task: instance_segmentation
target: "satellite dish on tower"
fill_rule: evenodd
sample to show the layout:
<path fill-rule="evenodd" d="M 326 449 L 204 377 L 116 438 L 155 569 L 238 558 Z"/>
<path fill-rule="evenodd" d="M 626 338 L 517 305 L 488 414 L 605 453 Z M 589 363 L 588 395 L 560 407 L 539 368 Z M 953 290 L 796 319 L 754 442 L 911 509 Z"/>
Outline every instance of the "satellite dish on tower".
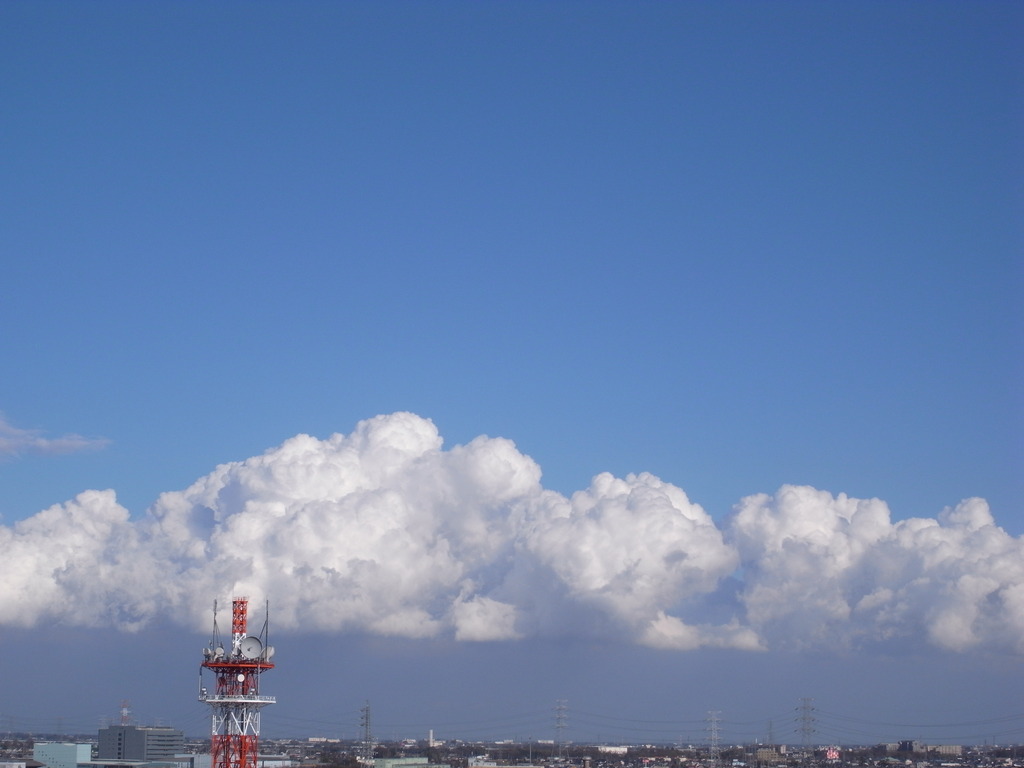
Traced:
<path fill-rule="evenodd" d="M 259 657 L 263 649 L 262 643 L 258 637 L 249 635 L 241 639 L 239 643 L 239 651 L 242 656 L 247 659 L 255 659 Z"/>

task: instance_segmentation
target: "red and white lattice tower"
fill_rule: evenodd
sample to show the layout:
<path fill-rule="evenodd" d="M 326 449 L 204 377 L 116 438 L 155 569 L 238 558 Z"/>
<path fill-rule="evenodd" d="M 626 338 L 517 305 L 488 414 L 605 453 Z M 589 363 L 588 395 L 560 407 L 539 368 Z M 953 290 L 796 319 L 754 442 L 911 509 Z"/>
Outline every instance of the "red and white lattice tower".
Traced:
<path fill-rule="evenodd" d="M 210 647 L 206 648 L 200 672 L 200 700 L 210 705 L 212 712 L 211 750 L 212 768 L 257 768 L 261 708 L 276 701 L 273 697 L 260 695 L 260 678 L 262 673 L 274 667 L 270 660 L 274 649 L 267 644 L 267 623 L 258 635 L 247 634 L 247 598 L 235 598 L 232 603 L 232 621 L 230 644 L 223 643 L 217 627 L 215 602 L 213 634 Z M 203 670 L 211 670 L 215 679 L 214 693 L 210 693 L 203 683 Z"/>

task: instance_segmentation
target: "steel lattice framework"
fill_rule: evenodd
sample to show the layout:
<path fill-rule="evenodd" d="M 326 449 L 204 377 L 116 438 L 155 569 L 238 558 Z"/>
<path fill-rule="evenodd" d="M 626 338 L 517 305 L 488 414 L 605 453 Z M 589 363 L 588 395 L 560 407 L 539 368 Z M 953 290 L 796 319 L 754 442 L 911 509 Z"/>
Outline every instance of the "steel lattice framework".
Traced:
<path fill-rule="evenodd" d="M 216 603 L 214 607 L 214 628 L 211 646 L 205 650 L 201 670 L 200 700 L 210 705 L 212 712 L 211 747 L 212 768 L 257 768 L 261 708 L 276 701 L 274 697 L 260 695 L 259 687 L 261 674 L 275 666 L 269 660 L 274 650 L 266 642 L 266 625 L 260 635 L 247 635 L 247 598 L 235 598 L 232 603 L 232 634 L 230 648 L 226 648 L 220 639 L 216 621 Z M 215 679 L 214 693 L 210 694 L 202 684 L 203 669 L 212 671 Z"/>

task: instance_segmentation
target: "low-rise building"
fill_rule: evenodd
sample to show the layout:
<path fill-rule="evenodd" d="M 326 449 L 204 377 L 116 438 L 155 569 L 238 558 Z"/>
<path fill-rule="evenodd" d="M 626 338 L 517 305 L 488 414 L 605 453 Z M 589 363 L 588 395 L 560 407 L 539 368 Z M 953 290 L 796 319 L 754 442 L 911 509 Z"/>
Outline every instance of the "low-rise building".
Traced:
<path fill-rule="evenodd" d="M 374 768 L 450 768 L 447 764 L 443 765 L 431 764 L 428 758 L 424 756 L 424 757 L 381 758 L 374 759 Z"/>
<path fill-rule="evenodd" d="M 33 746 L 33 759 L 51 768 L 76 768 L 91 761 L 92 753 L 91 745 L 86 743 L 52 742 L 36 742 Z"/>
<path fill-rule="evenodd" d="M 163 761 L 174 762 L 175 755 L 185 752 L 184 732 L 168 727 L 156 726 L 115 725 L 99 730 L 97 760 L 102 761 L 108 760 L 158 762 Z"/>

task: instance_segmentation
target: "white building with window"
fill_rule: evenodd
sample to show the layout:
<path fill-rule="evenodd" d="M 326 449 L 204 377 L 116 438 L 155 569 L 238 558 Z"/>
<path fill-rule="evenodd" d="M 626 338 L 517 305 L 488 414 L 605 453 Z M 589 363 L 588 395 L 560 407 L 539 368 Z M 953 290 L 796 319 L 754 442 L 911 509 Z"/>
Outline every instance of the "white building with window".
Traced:
<path fill-rule="evenodd" d="M 89 763 L 92 759 L 91 750 L 91 745 L 86 743 L 46 742 L 36 742 L 33 746 L 33 759 L 51 768 L 76 768 L 80 765 Z"/>

